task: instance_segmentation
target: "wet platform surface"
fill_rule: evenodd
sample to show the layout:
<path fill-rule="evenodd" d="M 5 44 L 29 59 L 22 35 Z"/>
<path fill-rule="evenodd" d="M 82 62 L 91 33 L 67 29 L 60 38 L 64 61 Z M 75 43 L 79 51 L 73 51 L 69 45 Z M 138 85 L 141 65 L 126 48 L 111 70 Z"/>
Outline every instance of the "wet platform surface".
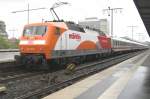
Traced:
<path fill-rule="evenodd" d="M 144 62 L 143 62 L 142 66 L 139 67 L 133 77 L 129 82 L 128 84 L 119 96 L 118 99 L 150 99 L 150 54 Z"/>
<path fill-rule="evenodd" d="M 125 61 L 110 68 L 94 75 L 83 80 L 75 84 L 63 89 L 44 98 L 45 99 L 90 99 L 150 99 L 150 51 L 145 51 L 145 52 L 135 57 Z"/>

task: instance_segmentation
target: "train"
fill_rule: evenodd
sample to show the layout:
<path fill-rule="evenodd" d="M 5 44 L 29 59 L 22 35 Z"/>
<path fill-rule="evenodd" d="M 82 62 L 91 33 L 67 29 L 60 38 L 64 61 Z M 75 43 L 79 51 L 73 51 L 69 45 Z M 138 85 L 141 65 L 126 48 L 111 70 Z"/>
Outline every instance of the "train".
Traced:
<path fill-rule="evenodd" d="M 86 60 L 91 60 L 98 59 L 103 56 L 107 56 L 118 53 L 124 53 L 141 50 L 144 50 L 148 48 L 148 46 L 144 44 L 129 40 L 124 39 L 122 38 L 116 38 L 105 35 L 104 33 L 96 29 L 93 29 L 89 27 L 83 27 L 79 25 L 72 22 L 54 21 L 46 21 L 48 22 L 38 23 L 34 23 L 25 25 L 24 27 L 22 37 L 21 35 L 19 45 L 20 55 L 15 55 L 16 62 L 23 64 L 32 64 L 38 65 L 36 64 L 41 64 L 40 66 L 49 68 L 52 66 L 63 65 L 70 66 L 70 64 L 74 64 L 75 65 L 79 63 L 81 63 Z"/>

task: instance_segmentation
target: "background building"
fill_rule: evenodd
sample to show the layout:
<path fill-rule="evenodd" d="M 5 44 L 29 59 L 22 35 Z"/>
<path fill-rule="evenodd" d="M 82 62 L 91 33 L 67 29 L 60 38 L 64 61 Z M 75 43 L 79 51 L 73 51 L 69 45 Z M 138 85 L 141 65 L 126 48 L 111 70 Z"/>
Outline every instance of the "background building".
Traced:
<path fill-rule="evenodd" d="M 85 18 L 85 20 L 83 21 L 79 21 L 78 24 L 84 27 L 88 27 L 86 26 L 97 29 L 101 31 L 107 35 L 109 35 L 109 24 L 107 19 L 99 19 L 96 17 L 93 17 L 89 18 Z"/>
<path fill-rule="evenodd" d="M 8 37 L 6 30 L 6 26 L 4 21 L 0 21 L 0 36 L 5 38 L 9 38 Z"/>

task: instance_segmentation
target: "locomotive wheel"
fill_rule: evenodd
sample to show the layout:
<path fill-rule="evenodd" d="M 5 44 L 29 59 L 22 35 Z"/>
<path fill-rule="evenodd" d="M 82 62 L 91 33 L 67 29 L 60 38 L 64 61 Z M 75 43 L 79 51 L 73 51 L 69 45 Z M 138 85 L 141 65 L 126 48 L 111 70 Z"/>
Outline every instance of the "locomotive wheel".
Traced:
<path fill-rule="evenodd" d="M 74 63 L 70 63 L 68 64 L 67 64 L 65 72 L 65 74 L 70 74 L 74 72 L 76 67 L 76 64 Z"/>
<path fill-rule="evenodd" d="M 24 58 L 22 56 L 16 55 L 14 56 L 15 60 L 15 63 L 18 65 L 25 65 Z"/>

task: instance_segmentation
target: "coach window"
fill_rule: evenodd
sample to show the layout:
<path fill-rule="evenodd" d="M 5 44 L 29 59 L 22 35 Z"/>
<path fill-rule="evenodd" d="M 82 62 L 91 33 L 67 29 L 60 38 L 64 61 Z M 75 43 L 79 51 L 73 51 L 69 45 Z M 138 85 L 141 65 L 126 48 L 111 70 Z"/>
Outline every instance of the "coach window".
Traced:
<path fill-rule="evenodd" d="M 122 41 L 120 44 L 121 48 L 124 44 Z"/>
<path fill-rule="evenodd" d="M 119 46 L 119 42 L 117 40 L 117 46 Z"/>
<path fill-rule="evenodd" d="M 114 39 L 113 44 L 116 48 L 116 41 Z"/>
<path fill-rule="evenodd" d="M 56 28 L 55 34 L 58 35 L 60 35 L 61 31 L 60 33 L 60 29 L 61 28 L 57 27 Z"/>

